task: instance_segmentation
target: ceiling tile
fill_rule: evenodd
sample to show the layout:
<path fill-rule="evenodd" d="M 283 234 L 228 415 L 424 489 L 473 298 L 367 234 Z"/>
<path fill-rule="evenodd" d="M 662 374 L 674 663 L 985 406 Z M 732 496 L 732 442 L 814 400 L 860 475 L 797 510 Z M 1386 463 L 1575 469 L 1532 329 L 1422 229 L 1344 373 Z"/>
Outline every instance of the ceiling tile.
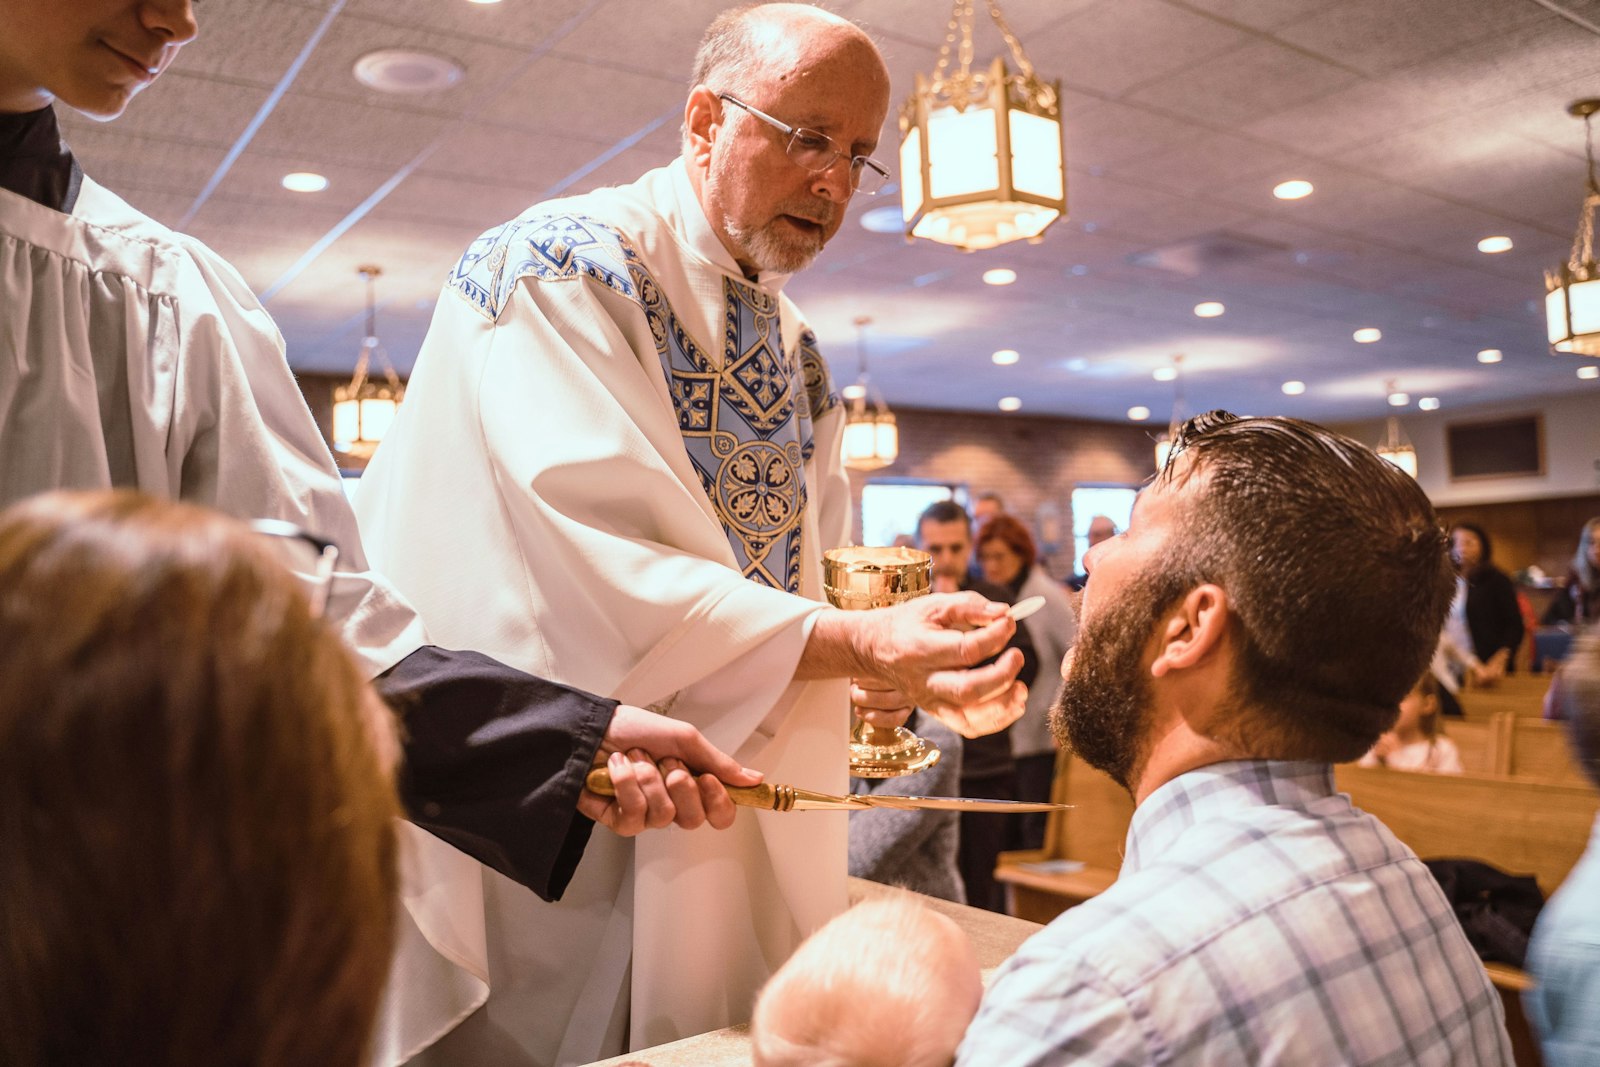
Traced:
<path fill-rule="evenodd" d="M 196 14 L 201 28 L 198 38 L 183 48 L 169 69 L 169 73 L 184 73 L 269 86 L 276 84 L 311 37 L 325 15 L 329 5 L 288 0 L 264 3 L 259 0 L 206 0 Z"/>
<path fill-rule="evenodd" d="M 1253 40 L 1232 51 L 1147 84 L 1130 94 L 1131 99 L 1177 115 L 1185 115 L 1215 127 L 1241 124 L 1321 98 L 1360 79 L 1360 75 L 1345 67 L 1311 57 L 1269 40 Z"/>
<path fill-rule="evenodd" d="M 1390 0 L 1350 0 L 1278 29 L 1274 33 L 1281 40 L 1373 77 L 1439 58 L 1473 42 L 1496 40 L 1528 23 L 1550 20 L 1550 13 L 1532 3 L 1509 3 L 1505 0 L 1408 0 L 1398 5 Z"/>
<path fill-rule="evenodd" d="M 1171 72 L 1231 50 L 1249 40 L 1245 33 L 1207 17 L 1170 6 L 1160 0 L 1120 0 L 1066 15 L 1035 33 L 1027 43 L 1031 60 L 1044 77 L 1060 77 L 1068 86 L 1116 96 L 1136 85 L 1160 79 Z"/>

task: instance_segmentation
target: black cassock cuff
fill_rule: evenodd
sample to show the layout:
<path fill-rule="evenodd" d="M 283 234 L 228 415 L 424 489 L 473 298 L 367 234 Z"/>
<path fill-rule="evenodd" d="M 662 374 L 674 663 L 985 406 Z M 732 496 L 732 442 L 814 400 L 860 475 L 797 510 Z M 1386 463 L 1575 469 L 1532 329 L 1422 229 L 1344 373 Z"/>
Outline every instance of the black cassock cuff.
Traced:
<path fill-rule="evenodd" d="M 576 811 L 578 796 L 618 703 L 520 672 L 480 653 L 424 646 L 378 677 L 373 684 L 401 719 L 405 761 L 398 774 L 401 798 L 410 821 L 548 900 L 558 900 L 573 876 L 594 823 Z"/>

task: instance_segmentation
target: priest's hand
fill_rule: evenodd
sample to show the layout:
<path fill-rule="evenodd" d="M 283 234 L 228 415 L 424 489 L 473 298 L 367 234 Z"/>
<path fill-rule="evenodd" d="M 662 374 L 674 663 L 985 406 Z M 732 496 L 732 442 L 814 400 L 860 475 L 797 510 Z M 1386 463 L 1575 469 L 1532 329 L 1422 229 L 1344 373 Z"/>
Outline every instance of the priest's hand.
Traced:
<path fill-rule="evenodd" d="M 873 726 L 891 730 L 904 724 L 909 718 L 914 706 L 907 695 L 894 687 L 891 683 L 879 679 L 867 678 L 853 678 L 850 696 L 857 717 Z"/>
<path fill-rule="evenodd" d="M 742 786 L 759 785 L 762 774 L 746 769 L 714 746 L 693 726 L 634 706 L 619 705 L 607 730 L 598 753 L 608 767 L 617 795 L 604 798 L 585 789 L 579 798 L 578 811 L 621 836 L 634 836 L 646 830 L 675 825 L 692 830 L 708 822 L 716 829 L 726 829 L 734 822 L 735 808 L 723 784 Z"/>
<path fill-rule="evenodd" d="M 1006 614 L 1007 607 L 971 592 L 926 596 L 894 607 L 865 611 L 823 610 L 818 616 L 796 677 L 803 678 L 850 676 L 868 681 L 853 687 L 852 696 L 859 707 L 892 714 L 915 705 L 935 715 L 966 737 L 975 737 L 1004 728 L 1023 714 L 1027 690 L 1016 678 L 1024 663 L 1021 651 L 1005 648 L 1017 625 Z"/>

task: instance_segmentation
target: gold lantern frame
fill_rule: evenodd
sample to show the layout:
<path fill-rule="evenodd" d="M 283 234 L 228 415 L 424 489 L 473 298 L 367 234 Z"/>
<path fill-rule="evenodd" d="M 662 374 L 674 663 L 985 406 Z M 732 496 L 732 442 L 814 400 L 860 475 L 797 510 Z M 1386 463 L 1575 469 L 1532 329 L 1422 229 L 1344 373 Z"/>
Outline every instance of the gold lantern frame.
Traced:
<path fill-rule="evenodd" d="M 1016 71 L 999 55 L 986 68 L 972 69 L 973 0 L 956 0 L 933 76 L 916 75 L 914 94 L 904 102 L 899 115 L 903 221 L 907 240 L 922 238 L 972 251 L 1020 240 L 1038 241 L 1051 224 L 1067 217 L 1067 185 L 1060 82 L 1040 79 L 994 0 L 987 0 L 988 12 L 1004 37 Z M 989 158 L 992 149 L 994 179 L 949 190 L 937 169 Z M 1019 156 L 1019 151 L 1047 153 L 1037 161 Z M 959 139 L 971 140 L 965 147 L 945 148 Z M 959 68 L 951 71 L 953 53 Z"/>
<path fill-rule="evenodd" d="M 366 329 L 356 367 L 350 383 L 335 387 L 333 410 L 333 443 L 335 451 L 362 460 L 370 459 L 394 419 L 405 392 L 405 388 L 376 335 L 375 280 L 382 272 L 378 266 L 364 265 L 357 269 L 366 283 Z M 381 382 L 370 378 L 371 364 L 376 357 L 383 375 Z"/>
<path fill-rule="evenodd" d="M 873 319 L 860 315 L 852 321 L 857 333 L 858 375 L 856 382 L 845 390 L 847 409 L 842 445 L 842 462 L 848 468 L 864 472 L 878 470 L 890 465 L 898 458 L 899 444 L 897 422 L 881 393 L 871 381 L 868 371 L 866 340 L 866 329 Z"/>
<path fill-rule="evenodd" d="M 1568 108 L 1569 115 L 1584 119 L 1587 167 L 1585 191 L 1578 228 L 1568 261 L 1546 272 L 1546 311 L 1548 340 L 1553 354 L 1574 354 L 1600 357 L 1600 264 L 1596 260 L 1595 241 L 1596 214 L 1600 211 L 1600 183 L 1597 179 L 1592 140 L 1592 118 L 1600 109 L 1600 97 L 1574 101 Z"/>

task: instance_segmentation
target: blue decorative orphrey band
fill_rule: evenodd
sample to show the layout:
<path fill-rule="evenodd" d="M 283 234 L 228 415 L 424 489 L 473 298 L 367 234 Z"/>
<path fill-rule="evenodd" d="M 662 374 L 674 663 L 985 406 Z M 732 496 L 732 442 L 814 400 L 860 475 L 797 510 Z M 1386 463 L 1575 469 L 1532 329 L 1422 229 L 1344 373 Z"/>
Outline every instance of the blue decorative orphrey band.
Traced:
<path fill-rule="evenodd" d="M 719 361 L 687 332 L 631 242 L 607 225 L 579 215 L 521 217 L 477 239 L 450 275 L 447 285 L 489 318 L 496 319 L 522 277 L 553 281 L 589 279 L 637 303 L 650 326 L 688 456 L 725 531 L 744 576 L 789 592 L 799 592 L 802 554 L 802 518 L 807 500 L 804 469 L 814 450 L 812 421 L 839 403 L 811 331 L 803 332 L 793 355 L 784 354 L 777 297 L 730 277 L 724 280 L 723 351 Z"/>

